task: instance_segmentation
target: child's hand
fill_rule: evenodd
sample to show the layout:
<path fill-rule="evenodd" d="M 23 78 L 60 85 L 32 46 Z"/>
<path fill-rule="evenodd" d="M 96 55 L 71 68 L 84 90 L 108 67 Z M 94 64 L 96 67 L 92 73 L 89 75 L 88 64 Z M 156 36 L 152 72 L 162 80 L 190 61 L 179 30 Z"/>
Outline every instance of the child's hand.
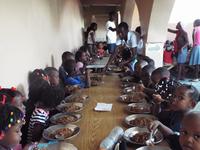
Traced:
<path fill-rule="evenodd" d="M 31 143 L 26 145 L 23 149 L 24 150 L 31 150 L 29 149 L 37 150 L 37 145 L 38 143 L 36 141 L 35 143 Z"/>
<path fill-rule="evenodd" d="M 153 96 L 154 103 L 155 101 L 158 105 L 159 104 L 164 101 L 161 96 L 162 95 L 156 94 L 151 95 Z"/>
<path fill-rule="evenodd" d="M 143 92 L 145 88 L 143 84 L 137 84 L 135 87 L 135 91 L 138 92 Z"/>
<path fill-rule="evenodd" d="M 158 127 L 162 125 L 162 123 L 161 122 L 156 120 L 156 121 L 151 122 L 149 126 L 148 127 L 149 130 L 151 131 L 155 131 Z"/>

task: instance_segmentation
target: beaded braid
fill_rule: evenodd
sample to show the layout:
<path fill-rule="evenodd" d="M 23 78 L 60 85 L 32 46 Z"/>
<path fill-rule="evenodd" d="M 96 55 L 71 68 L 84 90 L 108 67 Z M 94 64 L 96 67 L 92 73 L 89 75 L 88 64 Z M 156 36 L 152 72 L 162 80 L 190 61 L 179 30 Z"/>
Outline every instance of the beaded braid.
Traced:
<path fill-rule="evenodd" d="M 22 122 L 23 124 L 24 120 L 24 116 L 23 112 L 21 112 L 18 108 L 8 104 L 4 104 L 6 105 L 0 105 L 0 140 L 4 137 L 4 133 L 5 134 L 7 130 L 13 126 Z"/>
<path fill-rule="evenodd" d="M 15 87 L 11 87 L 10 89 L 8 88 L 4 88 L 0 87 L 0 104 L 12 104 L 15 96 L 19 95 L 23 95 L 18 91 L 17 91 Z"/>

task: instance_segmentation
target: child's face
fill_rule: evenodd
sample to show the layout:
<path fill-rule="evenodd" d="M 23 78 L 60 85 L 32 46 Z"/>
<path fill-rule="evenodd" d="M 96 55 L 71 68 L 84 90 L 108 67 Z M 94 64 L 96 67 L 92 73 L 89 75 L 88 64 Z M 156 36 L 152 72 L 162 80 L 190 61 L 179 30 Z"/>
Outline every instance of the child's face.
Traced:
<path fill-rule="evenodd" d="M 159 74 L 152 74 L 151 77 L 151 81 L 155 84 L 159 83 L 160 79 L 160 78 Z"/>
<path fill-rule="evenodd" d="M 2 139 L 2 143 L 6 144 L 7 145 L 12 148 L 19 144 L 21 140 L 22 133 L 21 132 L 21 128 L 23 124 L 24 123 L 20 123 L 18 124 L 17 124 L 11 127 L 5 134 L 4 138 Z"/>
<path fill-rule="evenodd" d="M 123 28 L 119 28 L 121 29 L 118 29 L 117 33 L 120 39 L 126 39 L 127 37 L 128 31 L 127 31 Z"/>
<path fill-rule="evenodd" d="M 180 110 L 184 111 L 190 109 L 194 107 L 194 103 L 192 99 L 190 98 L 186 87 L 180 86 L 182 87 L 178 87 L 175 92 L 175 97 L 174 95 L 173 101 L 171 105 L 172 110 L 178 111 Z"/>
<path fill-rule="evenodd" d="M 187 117 L 183 119 L 182 126 L 180 132 L 180 136 L 179 141 L 182 148 L 182 150 L 200 150 L 200 121 L 199 117 L 193 117 L 191 118 Z"/>
<path fill-rule="evenodd" d="M 87 60 L 87 55 L 84 51 L 81 56 L 81 60 L 84 62 L 88 61 Z"/>
<path fill-rule="evenodd" d="M 48 77 L 50 78 L 49 79 L 51 86 L 58 86 L 59 84 L 59 73 L 57 71 L 53 71 L 52 75 Z"/>
<path fill-rule="evenodd" d="M 25 107 L 23 103 L 25 101 L 25 97 L 21 96 L 22 95 L 18 95 L 14 97 L 13 101 L 13 105 L 18 108 L 25 114 Z"/>
<path fill-rule="evenodd" d="M 151 82 L 150 75 L 148 72 L 143 72 L 142 70 L 141 74 L 141 78 L 142 82 L 146 88 L 147 86 L 148 88 L 148 86 L 150 83 Z"/>
<path fill-rule="evenodd" d="M 99 49 L 103 49 L 104 46 L 103 43 L 99 43 L 98 47 Z"/>

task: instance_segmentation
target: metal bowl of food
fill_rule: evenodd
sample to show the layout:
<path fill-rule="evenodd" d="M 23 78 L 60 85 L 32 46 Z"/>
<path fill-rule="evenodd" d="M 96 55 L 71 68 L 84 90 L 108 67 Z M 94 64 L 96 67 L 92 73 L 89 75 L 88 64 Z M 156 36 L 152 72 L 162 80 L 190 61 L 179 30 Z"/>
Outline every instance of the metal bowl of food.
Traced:
<path fill-rule="evenodd" d="M 130 128 L 125 131 L 123 136 L 126 141 L 131 143 L 133 144 L 142 145 L 146 145 L 146 143 L 150 138 L 150 132 L 147 128 L 133 127 L 131 128 Z M 157 132 L 156 132 L 152 135 L 152 139 L 151 139 L 153 144 L 157 144 L 161 142 L 162 142 L 163 138 L 163 135 L 162 134 L 158 129 Z"/>
<path fill-rule="evenodd" d="M 120 80 L 123 82 L 133 82 L 133 79 L 135 79 L 131 76 L 128 76 L 124 77 Z"/>
<path fill-rule="evenodd" d="M 135 91 L 135 86 L 131 86 L 133 87 L 127 87 L 123 89 L 123 93 L 126 94 L 131 93 Z"/>
<path fill-rule="evenodd" d="M 147 114 L 132 114 L 134 115 L 130 115 L 126 117 L 125 118 L 125 123 L 130 126 L 135 127 L 148 127 L 152 121 L 157 120 L 157 118 L 155 116 Z"/>
<path fill-rule="evenodd" d="M 145 97 L 145 95 L 143 93 L 139 92 L 133 92 L 135 93 L 121 95 L 119 98 L 119 101 L 126 103 L 141 103 L 146 102 Z"/>
<path fill-rule="evenodd" d="M 129 104 L 126 108 L 127 111 L 131 113 L 140 114 L 152 113 L 151 112 L 151 105 L 147 103 L 133 103 Z"/>
<path fill-rule="evenodd" d="M 135 150 L 172 150 L 168 147 L 164 146 L 158 146 L 155 145 L 151 146 L 144 146 L 137 149 Z"/>
<path fill-rule="evenodd" d="M 57 125 L 51 126 L 43 131 L 43 138 L 47 140 L 59 140 L 64 141 L 62 140 L 67 140 L 71 139 L 75 137 L 80 133 L 80 128 L 76 125 L 72 124 L 69 124 L 65 125 Z"/>
<path fill-rule="evenodd" d="M 70 103 L 64 103 L 57 106 L 57 110 L 62 112 L 66 112 L 70 113 L 79 112 L 83 110 L 83 103 L 77 103 L 79 102 L 75 103 L 77 102 L 74 102 Z"/>
<path fill-rule="evenodd" d="M 69 123 L 75 123 L 79 121 L 80 121 L 80 120 L 82 117 L 82 115 L 78 113 L 59 113 L 57 114 L 56 114 L 50 118 L 51 123 L 56 124 L 61 124 L 65 125 Z"/>
<path fill-rule="evenodd" d="M 67 103 L 74 102 L 85 103 L 89 101 L 89 96 L 88 95 L 78 94 L 73 94 L 69 96 L 64 99 L 61 103 Z"/>

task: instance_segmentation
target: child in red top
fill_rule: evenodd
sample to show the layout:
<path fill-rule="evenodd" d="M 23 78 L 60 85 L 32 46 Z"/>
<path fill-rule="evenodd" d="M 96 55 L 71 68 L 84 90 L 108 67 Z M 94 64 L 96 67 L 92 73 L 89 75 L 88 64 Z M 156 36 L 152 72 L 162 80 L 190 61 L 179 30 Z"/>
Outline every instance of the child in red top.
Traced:
<path fill-rule="evenodd" d="M 164 46 L 164 50 L 163 59 L 164 65 L 172 65 L 173 63 L 173 53 L 174 51 L 173 42 L 171 42 L 168 40 L 167 40 Z"/>
<path fill-rule="evenodd" d="M 98 45 L 97 56 L 101 58 L 104 57 L 105 53 L 104 48 L 103 50 L 104 46 L 102 42 L 101 41 Z"/>

